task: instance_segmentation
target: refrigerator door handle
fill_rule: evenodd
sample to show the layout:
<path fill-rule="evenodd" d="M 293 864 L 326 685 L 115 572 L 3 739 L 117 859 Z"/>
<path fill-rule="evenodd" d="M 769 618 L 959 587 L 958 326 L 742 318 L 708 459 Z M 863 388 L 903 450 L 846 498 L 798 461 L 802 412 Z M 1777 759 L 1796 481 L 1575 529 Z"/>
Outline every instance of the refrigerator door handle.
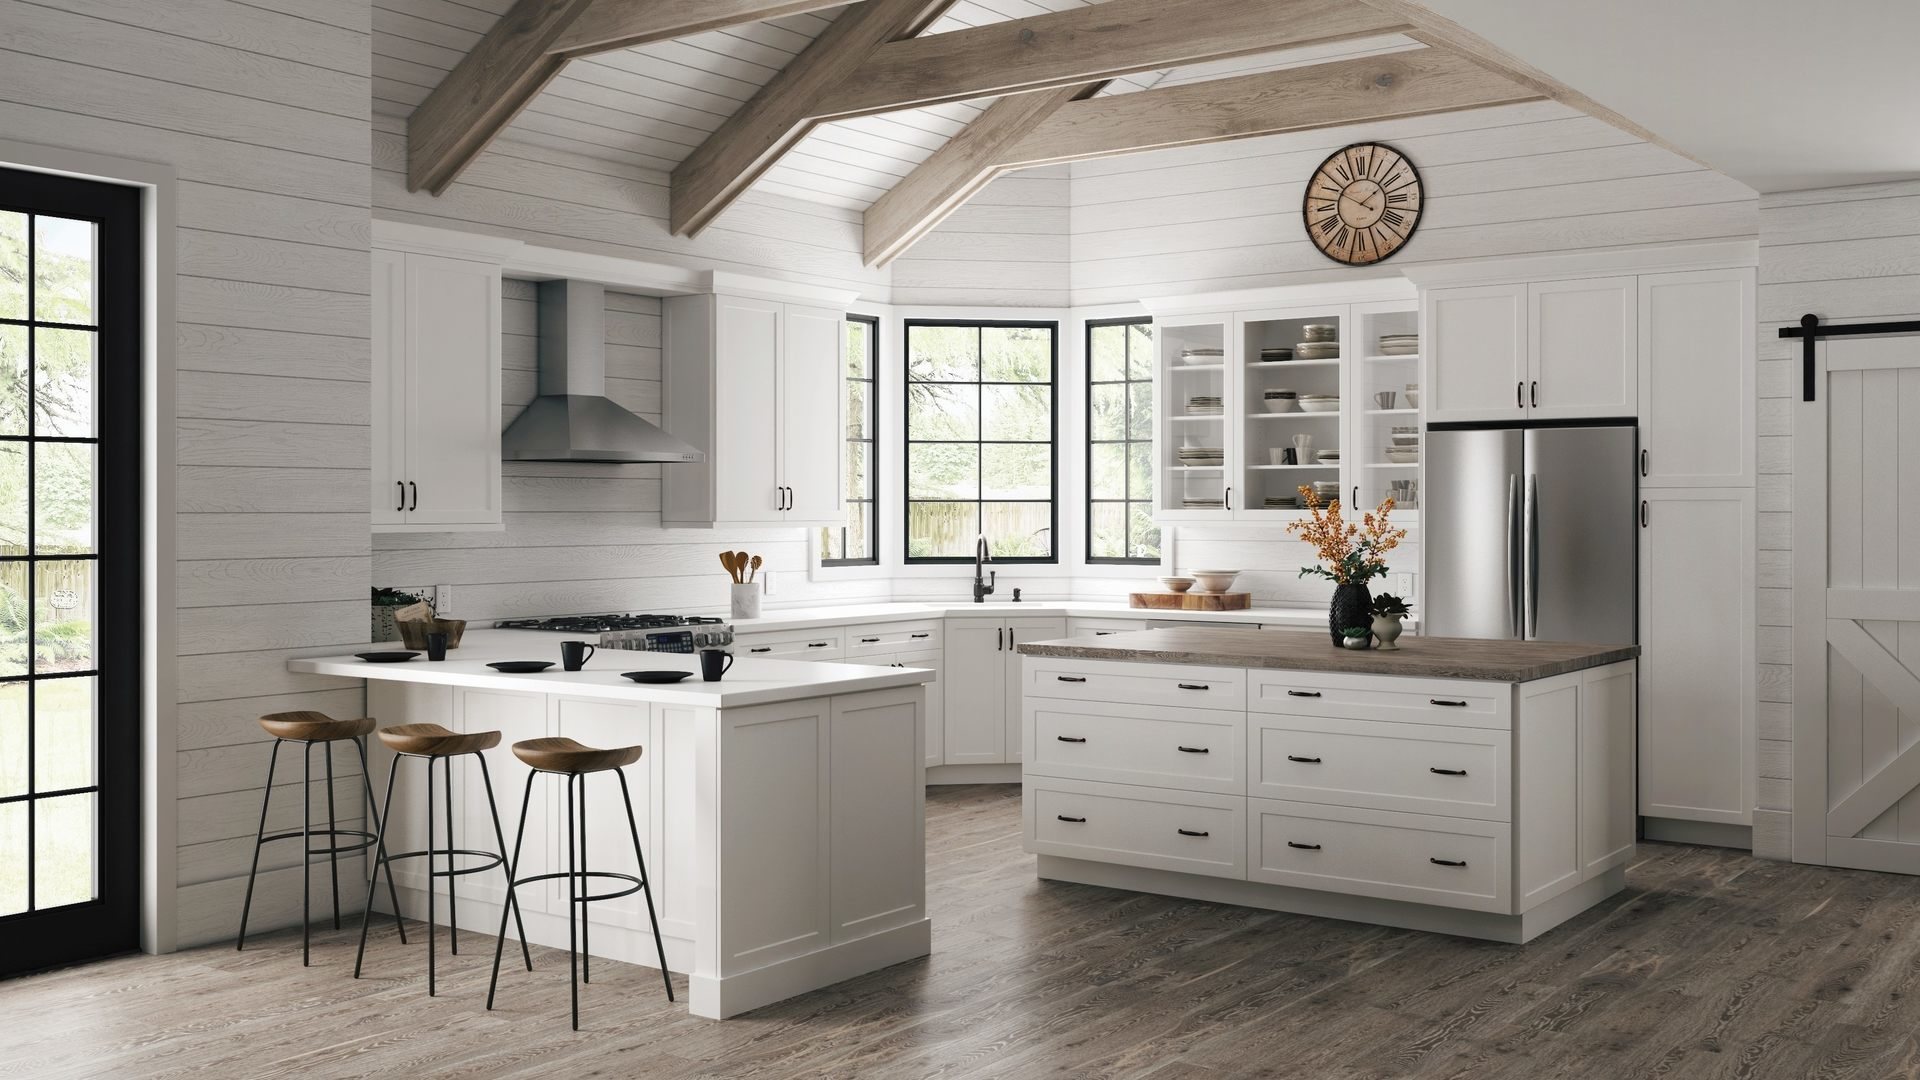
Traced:
<path fill-rule="evenodd" d="M 1519 496 L 1519 477 L 1511 473 L 1508 478 L 1506 537 L 1506 560 L 1508 569 L 1506 584 L 1506 602 L 1512 637 L 1517 638 L 1523 637 L 1521 569 L 1519 557 L 1521 540 L 1521 510 Z"/>
<path fill-rule="evenodd" d="M 1525 572 L 1525 616 L 1524 636 L 1531 640 L 1537 632 L 1539 603 L 1539 517 L 1537 475 L 1528 474 L 1525 493 L 1524 544 Z"/>

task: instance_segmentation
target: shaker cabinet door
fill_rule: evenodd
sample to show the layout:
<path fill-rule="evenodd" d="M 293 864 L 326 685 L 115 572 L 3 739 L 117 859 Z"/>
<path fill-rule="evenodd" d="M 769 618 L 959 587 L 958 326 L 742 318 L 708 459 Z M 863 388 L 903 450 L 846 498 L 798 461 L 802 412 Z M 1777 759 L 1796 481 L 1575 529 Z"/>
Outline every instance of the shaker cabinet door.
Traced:
<path fill-rule="evenodd" d="M 954 619 L 947 622 L 945 631 L 944 710 L 944 764 L 972 764 L 1001 763 L 1008 760 L 1005 739 L 1005 719 L 1008 667 L 1004 624 L 996 619 Z"/>
<path fill-rule="evenodd" d="M 715 433 L 708 461 L 713 475 L 715 520 L 729 522 L 776 522 L 784 520 L 780 473 L 782 411 L 780 406 L 783 304 L 724 295 L 717 299 L 713 388 Z"/>
<path fill-rule="evenodd" d="M 408 253 L 405 257 L 406 307 L 404 382 L 405 477 L 409 505 L 403 521 L 415 525 L 497 524 L 501 519 L 501 274 L 496 265 Z"/>
<path fill-rule="evenodd" d="M 1525 389 L 1529 412 L 1534 419 L 1565 419 L 1633 416 L 1637 408 L 1637 285 L 1634 277 L 1540 282 L 1528 286 L 1528 337 L 1531 366 Z"/>
<path fill-rule="evenodd" d="M 787 306 L 785 314 L 785 335 L 781 387 L 782 485 L 786 486 L 788 509 L 783 520 L 795 525 L 833 525 L 845 523 L 842 466 L 846 456 L 843 383 L 841 375 L 844 314 L 835 310 Z"/>
<path fill-rule="evenodd" d="M 1523 419 L 1526 415 L 1525 385 L 1529 379 L 1527 356 L 1527 288 L 1526 284 L 1434 289 L 1424 293 L 1422 344 L 1428 359 L 1425 393 L 1426 420 L 1432 422 Z"/>
<path fill-rule="evenodd" d="M 405 256 L 397 252 L 375 249 L 371 251 L 372 368 L 371 413 L 373 452 L 371 487 L 371 521 L 373 525 L 398 524 L 405 520 L 406 497 L 404 468 L 406 444 L 403 420 L 405 413 L 404 382 L 398 375 L 405 361 Z"/>
<path fill-rule="evenodd" d="M 1752 485 L 1755 473 L 1754 270 L 1744 268 L 1641 276 L 1639 280 L 1639 413 L 1643 446 L 1642 485 L 1649 487 L 1728 487 Z"/>

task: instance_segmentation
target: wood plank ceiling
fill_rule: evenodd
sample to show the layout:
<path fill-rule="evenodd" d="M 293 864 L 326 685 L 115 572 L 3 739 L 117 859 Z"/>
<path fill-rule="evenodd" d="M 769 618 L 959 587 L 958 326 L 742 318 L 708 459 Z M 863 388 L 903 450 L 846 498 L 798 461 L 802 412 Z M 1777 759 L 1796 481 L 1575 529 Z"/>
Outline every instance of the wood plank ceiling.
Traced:
<path fill-rule="evenodd" d="M 1423 68 L 1399 66 L 1370 75 L 1350 67 L 1366 57 L 1421 48 L 1396 17 L 1366 6 L 1287 0 L 1299 32 L 1265 26 L 1261 2 L 1224 0 L 1261 40 L 1309 44 L 1067 85 L 1058 74 L 1023 83 L 1058 88 L 1000 99 L 989 96 L 815 122 L 800 108 L 760 128 L 768 134 L 797 123 L 796 135 L 779 136 L 790 149 L 760 153 L 745 177 L 721 176 L 674 213 L 679 231 L 696 231 L 723 210 L 731 191 L 751 183 L 755 190 L 868 213 L 867 260 L 882 263 L 897 256 L 1012 161 L 1005 158 L 1025 134 L 1073 100 L 1156 91 L 1168 108 L 1137 110 L 1176 119 L 1189 104 L 1174 88 L 1225 79 L 1221 87 L 1262 91 L 1255 74 L 1318 64 L 1362 78 L 1423 78 Z M 753 95 L 791 65 L 845 10 L 792 1 L 783 16 L 575 58 L 563 66 L 483 72 L 502 104 L 456 100 L 445 92 L 433 103 L 438 112 L 492 109 L 511 118 L 501 137 L 664 173 L 709 170 L 725 137 L 701 148 L 717 130 L 738 131 Z M 417 184 L 442 189 L 483 141 L 461 145 L 442 133 L 429 145 L 417 109 L 510 10 L 516 0 L 374 0 L 374 112 L 413 120 Z M 921 79 L 920 55 L 943 51 L 927 37 L 1083 9 L 1090 0 L 960 0 L 926 7 L 941 12 L 923 27 L 907 21 L 900 79 Z M 1413 94 L 1447 109 L 1540 96 L 1536 87 L 1504 96 L 1479 84 L 1456 105 L 1444 95 Z M 531 12 L 566 27 L 560 9 L 604 10 L 608 0 L 551 0 L 542 9 L 520 8 L 523 23 Z M 853 107 L 815 103 L 814 117 L 855 111 L 863 103 L 858 88 L 839 94 Z M 1227 56 L 1235 45 L 1203 40 L 1187 55 Z M 960 139 L 997 99 L 1004 107 Z M 1117 32 L 1096 20 L 1085 24 L 1088 35 Z M 675 174 L 676 200 L 694 186 Z M 684 6 L 679 0 L 658 0 L 661 8 Z M 1021 84 L 1017 72 L 997 86 Z M 1072 107 L 1097 115 L 1091 103 Z"/>

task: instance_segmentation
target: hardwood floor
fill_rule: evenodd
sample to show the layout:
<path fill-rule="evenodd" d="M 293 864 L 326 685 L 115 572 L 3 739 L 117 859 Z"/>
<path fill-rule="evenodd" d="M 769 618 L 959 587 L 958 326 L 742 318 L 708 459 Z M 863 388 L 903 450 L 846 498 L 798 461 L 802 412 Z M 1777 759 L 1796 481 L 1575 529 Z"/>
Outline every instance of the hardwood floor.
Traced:
<path fill-rule="evenodd" d="M 933 788 L 927 799 L 935 955 L 726 1022 L 695 1020 L 665 1001 L 653 970 L 601 962 L 583 996 L 582 1032 L 568 1031 L 565 954 L 536 949 L 537 972 L 504 982 L 498 1010 L 483 1010 L 491 938 L 465 933 L 460 957 L 441 957 L 439 998 L 427 999 L 420 951 L 376 930 L 365 980 L 350 980 L 354 933 L 316 930 L 315 967 L 299 967 L 297 932 L 266 936 L 243 954 L 222 946 L 162 957 L 127 957 L 0 984 L 0 1077 L 267 1077 L 1026 1078 L 1193 1080 L 1408 1077 L 1509 1078 L 1920 1077 L 1920 879 L 1765 862 L 1720 849 L 1645 843 L 1629 873 L 1629 890 L 1527 946 L 1507 946 L 1036 880 L 1019 844 L 1018 787 Z"/>

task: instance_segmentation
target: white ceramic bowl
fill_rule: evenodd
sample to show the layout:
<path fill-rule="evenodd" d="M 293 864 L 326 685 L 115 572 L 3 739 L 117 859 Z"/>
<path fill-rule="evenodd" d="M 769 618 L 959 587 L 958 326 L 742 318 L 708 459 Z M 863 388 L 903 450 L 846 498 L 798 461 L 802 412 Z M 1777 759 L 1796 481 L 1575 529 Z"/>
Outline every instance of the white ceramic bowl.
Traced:
<path fill-rule="evenodd" d="M 1303 412 L 1314 413 L 1337 412 L 1341 408 L 1338 399 L 1330 399 L 1312 400 L 1302 399 L 1299 406 Z"/>
<path fill-rule="evenodd" d="M 1196 580 L 1192 577 L 1180 576 L 1167 576 L 1159 578 L 1160 583 L 1172 593 L 1185 593 L 1194 586 Z"/>
<path fill-rule="evenodd" d="M 1230 589 L 1241 570 L 1206 570 L 1196 569 L 1189 572 L 1197 584 L 1197 591 L 1205 593 L 1223 593 Z"/>

